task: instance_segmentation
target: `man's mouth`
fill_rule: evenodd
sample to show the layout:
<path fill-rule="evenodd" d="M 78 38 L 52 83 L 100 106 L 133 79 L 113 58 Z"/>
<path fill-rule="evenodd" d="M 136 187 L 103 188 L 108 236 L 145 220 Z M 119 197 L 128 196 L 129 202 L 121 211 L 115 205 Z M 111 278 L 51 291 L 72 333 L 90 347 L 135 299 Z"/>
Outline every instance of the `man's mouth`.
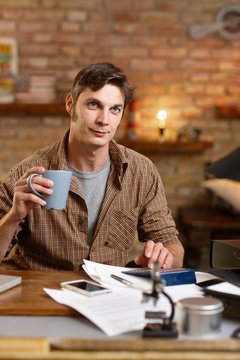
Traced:
<path fill-rule="evenodd" d="M 109 134 L 109 131 L 104 131 L 95 129 L 91 129 L 91 133 L 92 132 L 97 136 L 102 137 L 106 135 L 107 134 Z"/>

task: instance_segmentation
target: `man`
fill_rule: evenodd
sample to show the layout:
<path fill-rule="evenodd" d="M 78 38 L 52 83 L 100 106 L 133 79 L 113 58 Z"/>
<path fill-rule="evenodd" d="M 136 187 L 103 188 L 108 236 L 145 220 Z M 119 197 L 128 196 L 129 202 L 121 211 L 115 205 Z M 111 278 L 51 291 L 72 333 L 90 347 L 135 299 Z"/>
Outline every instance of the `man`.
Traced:
<path fill-rule="evenodd" d="M 16 166 L 5 176 L 0 185 L 0 260 L 5 267 L 39 270 L 55 269 L 64 270 L 80 270 L 84 259 L 115 265 L 124 266 L 129 258 L 137 231 L 139 240 L 146 243 L 141 254 L 134 259 L 137 265 L 152 267 L 154 261 L 158 261 L 163 268 L 181 267 L 183 259 L 183 247 L 178 239 L 175 224 L 168 209 L 160 176 L 151 161 L 145 157 L 116 143 L 113 139 L 126 107 L 132 98 L 133 90 L 122 70 L 109 63 L 97 63 L 85 67 L 79 72 L 74 81 L 72 89 L 66 100 L 66 109 L 71 118 L 70 129 L 61 140 L 56 143 L 39 150 Z M 44 200 L 30 192 L 27 183 L 28 176 L 33 173 L 40 173 L 33 180 L 33 186 L 39 192 L 51 195 L 53 182 L 40 176 L 47 169 L 72 170 L 73 176 L 66 209 L 62 211 L 46 210 L 40 206 L 45 205 Z M 5 255 L 10 248 L 9 255 Z"/>

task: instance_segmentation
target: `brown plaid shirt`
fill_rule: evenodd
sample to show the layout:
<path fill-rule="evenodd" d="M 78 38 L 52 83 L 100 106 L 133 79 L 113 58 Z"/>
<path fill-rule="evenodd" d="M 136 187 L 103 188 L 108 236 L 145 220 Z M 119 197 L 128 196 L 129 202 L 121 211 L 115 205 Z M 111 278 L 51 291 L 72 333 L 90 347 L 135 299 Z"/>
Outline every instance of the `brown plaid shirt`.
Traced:
<path fill-rule="evenodd" d="M 8 264 L 20 268 L 38 270 L 72 270 L 79 271 L 84 259 L 89 259 L 93 261 L 120 266 L 124 266 L 129 258 L 137 231 L 139 240 L 143 242 L 150 240 L 157 242 L 161 241 L 165 246 L 170 243 L 179 243 L 177 230 L 167 205 L 162 183 L 158 171 L 148 158 L 112 141 L 110 145 L 110 154 L 112 163 L 105 196 L 97 222 L 93 243 L 89 245 L 87 240 L 88 216 L 87 208 L 78 186 L 77 181 L 73 176 L 66 209 L 61 211 L 44 209 L 37 204 L 20 225 L 13 240 L 14 245 L 8 256 L 4 258 L 3 264 Z M 64 138 L 56 143 L 39 150 L 16 166 L 6 175 L 0 184 L 0 219 L 11 209 L 15 182 L 32 166 L 43 166 L 47 169 L 68 169 L 65 148 L 68 137 L 68 131 Z"/>

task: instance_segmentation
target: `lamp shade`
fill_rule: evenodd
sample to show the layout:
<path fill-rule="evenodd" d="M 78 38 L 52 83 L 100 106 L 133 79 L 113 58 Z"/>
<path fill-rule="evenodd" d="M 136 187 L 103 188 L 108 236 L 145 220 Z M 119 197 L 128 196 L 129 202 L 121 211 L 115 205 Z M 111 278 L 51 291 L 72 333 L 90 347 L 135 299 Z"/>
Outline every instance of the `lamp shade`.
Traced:
<path fill-rule="evenodd" d="M 233 151 L 211 164 L 206 170 L 207 174 L 212 177 L 230 179 L 236 181 L 240 181 L 240 146 Z"/>

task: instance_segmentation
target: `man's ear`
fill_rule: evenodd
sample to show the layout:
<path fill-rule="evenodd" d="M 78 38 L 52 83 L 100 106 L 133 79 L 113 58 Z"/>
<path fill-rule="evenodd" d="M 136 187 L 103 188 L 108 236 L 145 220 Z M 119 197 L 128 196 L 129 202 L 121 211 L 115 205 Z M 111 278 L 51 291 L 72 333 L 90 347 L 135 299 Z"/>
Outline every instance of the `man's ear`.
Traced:
<path fill-rule="evenodd" d="M 72 116 L 73 108 L 73 99 L 71 93 L 69 93 L 66 98 L 65 107 L 70 116 Z"/>

